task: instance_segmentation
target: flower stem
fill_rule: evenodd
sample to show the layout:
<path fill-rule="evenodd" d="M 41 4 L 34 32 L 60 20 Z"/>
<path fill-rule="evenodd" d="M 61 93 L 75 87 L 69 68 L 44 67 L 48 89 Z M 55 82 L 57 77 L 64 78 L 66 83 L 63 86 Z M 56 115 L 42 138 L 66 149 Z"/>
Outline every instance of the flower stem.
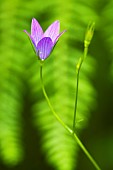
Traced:
<path fill-rule="evenodd" d="M 97 170 L 101 170 L 101 169 L 94 159 L 90 154 L 83 144 L 80 140 L 76 134 L 75 132 L 74 134 L 73 134 L 76 141 L 82 150 L 91 162 L 94 166 L 96 169 Z"/>
<path fill-rule="evenodd" d="M 94 33 L 95 24 L 96 23 L 93 22 L 89 23 L 89 24 L 87 28 L 86 35 L 85 33 L 84 48 L 84 54 L 83 55 L 79 60 L 77 64 L 77 68 L 76 66 L 77 71 L 77 75 L 76 86 L 75 101 L 74 113 L 73 120 L 73 133 L 75 131 L 75 127 L 76 117 L 77 106 L 78 100 L 78 93 L 79 79 L 79 75 L 82 64 L 87 55 L 88 51 L 88 48 L 91 41 Z"/>
<path fill-rule="evenodd" d="M 84 49 L 84 53 L 83 57 L 80 58 L 77 64 L 76 70 L 77 68 L 76 72 L 77 70 L 77 77 L 76 84 L 76 88 L 75 101 L 74 113 L 73 122 L 73 133 L 75 131 L 75 127 L 76 115 L 77 108 L 78 98 L 78 92 L 79 80 L 79 76 L 81 67 L 83 62 L 87 55 L 88 50 L 88 46 L 85 46 Z"/>
<path fill-rule="evenodd" d="M 42 90 L 44 95 L 49 106 L 51 111 L 52 111 L 53 114 L 56 118 L 62 125 L 62 126 L 72 134 L 73 131 L 62 121 L 58 115 L 54 110 L 51 104 L 46 92 L 45 89 L 43 81 L 42 72 L 43 68 L 42 70 L 43 66 L 43 61 L 41 61 L 40 66 L 40 75 Z"/>
<path fill-rule="evenodd" d="M 73 124 L 73 132 L 75 132 L 75 127 L 76 113 L 77 109 L 78 97 L 78 92 L 79 80 L 79 76 L 81 64 L 78 69 L 77 67 L 77 77 L 76 84 L 76 88 L 75 101 L 75 106 L 74 111 Z"/>
<path fill-rule="evenodd" d="M 48 104 L 50 109 L 55 117 L 64 128 L 73 136 L 79 146 L 85 154 L 87 157 L 89 159 L 96 169 L 97 170 L 101 170 L 96 162 L 87 150 L 78 137 L 74 131 L 73 133 L 73 130 L 65 124 L 62 120 L 54 110 L 49 99 L 44 86 L 42 72 L 43 74 L 43 61 L 41 61 L 40 64 L 40 77 L 42 89 L 43 93 Z"/>

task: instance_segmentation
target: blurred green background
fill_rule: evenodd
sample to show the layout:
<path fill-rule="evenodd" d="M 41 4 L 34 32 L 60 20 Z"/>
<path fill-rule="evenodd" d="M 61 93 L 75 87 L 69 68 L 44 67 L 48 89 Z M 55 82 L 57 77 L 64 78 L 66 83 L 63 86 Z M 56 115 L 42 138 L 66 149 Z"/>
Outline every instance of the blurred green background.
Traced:
<path fill-rule="evenodd" d="M 87 170 L 94 170 L 95 169 L 76 143 L 57 121 L 53 116 L 50 111 L 42 93 L 39 75 L 39 62 L 33 51 L 29 41 L 23 30 L 25 29 L 30 32 L 31 21 L 34 16 L 39 22 L 44 30 L 55 20 L 60 20 L 61 26 L 61 31 L 66 29 L 67 31 L 60 39 L 52 54 L 45 63 L 44 68 L 44 83 L 52 104 L 62 119 L 72 128 L 75 93 L 76 73 L 76 64 L 79 58 L 83 53 L 83 43 L 86 30 L 89 21 L 95 21 L 96 25 L 94 36 L 92 40 L 87 58 L 83 64 L 80 77 L 77 118 L 76 123 L 77 133 L 84 144 L 103 170 L 113 170 L 113 0 L 107 0 L 40 0 L 0 0 L 0 170 Z"/>

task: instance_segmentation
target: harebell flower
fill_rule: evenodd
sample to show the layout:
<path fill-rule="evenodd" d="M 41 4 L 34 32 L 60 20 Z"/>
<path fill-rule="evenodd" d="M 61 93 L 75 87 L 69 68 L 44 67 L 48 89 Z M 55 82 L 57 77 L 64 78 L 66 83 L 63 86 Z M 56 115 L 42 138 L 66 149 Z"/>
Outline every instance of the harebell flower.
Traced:
<path fill-rule="evenodd" d="M 29 34 L 25 29 L 24 31 L 29 37 L 32 43 L 35 50 L 36 55 L 38 56 L 40 60 L 44 60 L 49 57 L 50 54 L 53 48 L 62 34 L 66 31 L 65 30 L 60 33 L 60 22 L 57 20 L 50 25 L 44 33 L 42 29 L 42 28 L 38 22 L 35 18 L 32 19 L 31 28 L 31 34 Z"/>

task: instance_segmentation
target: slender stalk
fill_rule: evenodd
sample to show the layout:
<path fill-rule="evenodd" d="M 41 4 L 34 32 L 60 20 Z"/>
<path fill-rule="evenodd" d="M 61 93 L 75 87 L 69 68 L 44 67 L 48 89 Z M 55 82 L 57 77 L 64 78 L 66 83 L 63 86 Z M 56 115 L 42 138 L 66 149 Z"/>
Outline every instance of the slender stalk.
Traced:
<path fill-rule="evenodd" d="M 54 110 L 49 99 L 44 86 L 42 72 L 43 74 L 42 70 L 43 72 L 43 61 L 41 61 L 40 64 L 40 77 L 42 89 L 43 93 L 48 104 L 50 109 L 51 110 L 53 114 L 62 126 L 73 136 L 79 146 L 85 154 L 87 157 L 91 162 L 96 169 L 97 170 L 101 170 L 96 162 L 87 150 L 78 137 L 75 132 L 74 133 L 72 129 L 71 129 L 65 124 Z"/>
<path fill-rule="evenodd" d="M 79 80 L 79 76 L 81 67 L 83 62 L 87 55 L 88 49 L 88 48 L 86 45 L 84 48 L 84 53 L 83 57 L 81 57 L 78 63 L 76 68 L 77 70 L 77 74 L 76 87 L 75 100 L 74 114 L 73 119 L 73 133 L 75 130 L 76 116 L 77 107 L 78 99 L 78 94 Z"/>
<path fill-rule="evenodd" d="M 42 72 L 43 68 L 42 70 L 43 65 L 43 61 L 41 61 L 40 66 L 40 75 L 42 90 L 44 95 L 49 106 L 51 111 L 52 111 L 53 114 L 56 118 L 62 125 L 66 130 L 72 134 L 73 131 L 62 121 L 58 115 L 54 110 L 51 104 L 46 92 L 45 89 L 43 81 Z"/>
<path fill-rule="evenodd" d="M 94 166 L 96 169 L 97 170 L 101 170 L 99 166 L 94 159 L 90 154 L 83 144 L 80 140 L 76 134 L 77 133 L 74 133 L 74 137 L 76 141 L 82 150 L 91 162 Z"/>
<path fill-rule="evenodd" d="M 77 77 L 76 84 L 76 88 L 75 101 L 75 106 L 74 111 L 73 124 L 73 132 L 75 132 L 75 127 L 76 113 L 77 109 L 78 97 L 78 92 L 79 80 L 79 76 L 81 64 L 80 66 L 77 70 Z"/>

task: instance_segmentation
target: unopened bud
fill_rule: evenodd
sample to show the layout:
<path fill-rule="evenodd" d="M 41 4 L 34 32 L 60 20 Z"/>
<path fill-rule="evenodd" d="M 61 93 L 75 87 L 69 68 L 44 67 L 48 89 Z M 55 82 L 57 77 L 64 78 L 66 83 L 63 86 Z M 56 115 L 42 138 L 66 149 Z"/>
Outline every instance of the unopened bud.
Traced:
<path fill-rule="evenodd" d="M 92 39 L 94 33 L 95 23 L 93 22 L 94 23 L 89 23 L 88 27 L 87 28 L 86 34 L 85 34 L 84 47 L 88 47 Z"/>

